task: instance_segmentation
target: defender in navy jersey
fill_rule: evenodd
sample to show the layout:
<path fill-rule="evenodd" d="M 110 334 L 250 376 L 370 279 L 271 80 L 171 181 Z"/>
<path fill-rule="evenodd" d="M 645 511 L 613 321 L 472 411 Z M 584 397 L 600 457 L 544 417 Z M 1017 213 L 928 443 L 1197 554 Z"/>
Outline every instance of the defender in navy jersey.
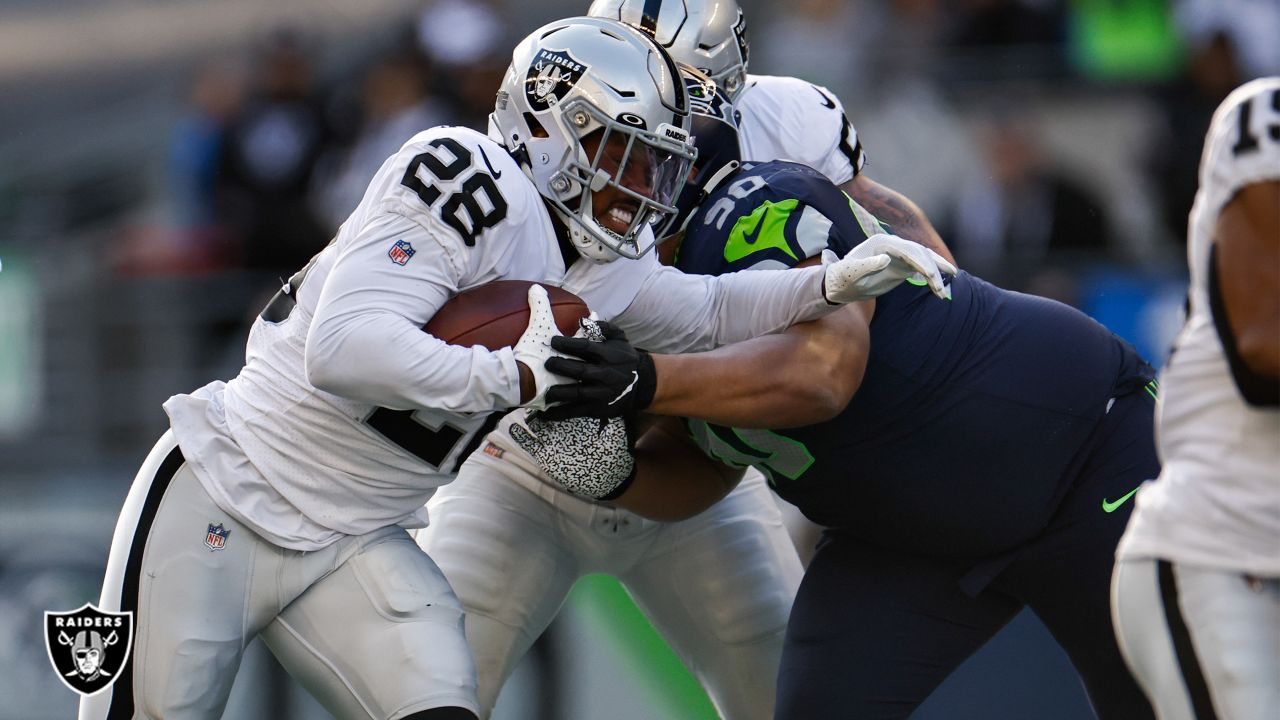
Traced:
<path fill-rule="evenodd" d="M 915 552 L 971 557 L 1012 550 L 1045 529 L 1072 481 L 1073 464 L 1113 398 L 1139 391 L 1154 375 L 1131 346 L 1076 310 L 1044 298 L 1005 291 L 961 270 L 951 281 L 952 300 L 940 301 L 925 288 L 907 283 L 877 300 L 870 326 L 870 348 L 861 385 L 850 403 L 831 421 L 784 430 L 735 429 L 691 419 L 689 427 L 698 443 L 722 461 L 762 468 L 775 490 L 817 523 Z M 881 230 L 819 173 L 805 166 L 779 161 L 760 164 L 748 163 L 692 216 L 676 264 L 684 272 L 715 275 L 742 270 L 794 266 L 828 248 L 841 255 Z"/>
<path fill-rule="evenodd" d="M 583 361 L 552 360 L 558 373 L 584 378 L 576 385 L 550 391 L 569 403 L 555 414 L 611 415 L 614 407 L 685 417 L 685 427 L 704 453 L 724 463 L 713 469 L 670 427 L 654 427 L 635 444 L 636 468 L 614 492 L 615 504 L 642 514 L 670 520 L 699 511 L 731 489 L 739 477 L 724 466 L 760 468 L 777 492 L 827 529 L 793 605 L 779 678 L 776 718 L 906 717 L 960 664 L 1026 605 L 1036 613 L 1074 662 L 1100 718 L 1153 718 L 1151 708 L 1122 661 L 1112 630 L 1107 598 L 1114 551 L 1128 518 L 1131 491 L 1159 471 L 1152 438 L 1154 372 L 1128 344 L 1082 313 L 1051 300 L 1003 290 L 961 271 L 951 279 L 949 301 L 911 284 L 786 332 L 695 355 L 645 356 L 615 334 L 603 344 L 572 340 L 555 345 Z M 720 181 L 687 221 L 675 263 L 687 272 L 712 274 L 802 265 L 829 249 L 840 255 L 882 233 L 878 222 L 817 172 L 791 162 L 747 163 Z M 655 387 L 651 402 L 601 402 L 616 395 L 606 377 L 642 375 L 650 361 Z M 716 134 L 694 121 L 701 156 L 734 162 L 706 148 Z M 693 185 L 725 173 L 703 164 L 695 169 Z"/>

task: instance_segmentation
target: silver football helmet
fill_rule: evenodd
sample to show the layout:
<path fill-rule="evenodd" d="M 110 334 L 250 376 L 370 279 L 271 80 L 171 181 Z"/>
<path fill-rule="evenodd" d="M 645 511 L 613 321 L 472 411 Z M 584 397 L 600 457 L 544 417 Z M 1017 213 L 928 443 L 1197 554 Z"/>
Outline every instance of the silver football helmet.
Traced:
<path fill-rule="evenodd" d="M 519 44 L 498 92 L 491 125 L 569 231 L 571 242 L 582 256 L 597 263 L 642 256 L 656 244 L 651 228 L 675 213 L 674 205 L 695 154 L 689 134 L 688 96 L 675 63 L 650 37 L 625 24 L 604 19 L 582 17 L 556 21 L 537 30 Z M 596 208 L 597 201 L 610 203 L 606 208 Z"/>
<path fill-rule="evenodd" d="M 749 51 L 746 36 L 745 18 L 736 0 L 593 0 L 587 15 L 619 20 L 643 30 L 654 38 L 677 62 L 695 67 L 713 79 L 732 102 L 744 88 Z"/>
<path fill-rule="evenodd" d="M 734 108 L 724 92 L 706 76 L 682 64 L 679 68 L 684 78 L 690 102 L 692 135 L 697 154 L 687 180 L 675 202 L 677 211 L 664 226 L 656 231 L 660 243 L 674 234 L 682 231 L 699 204 L 727 177 L 742 164 L 739 143 L 739 126 L 740 112 Z"/>

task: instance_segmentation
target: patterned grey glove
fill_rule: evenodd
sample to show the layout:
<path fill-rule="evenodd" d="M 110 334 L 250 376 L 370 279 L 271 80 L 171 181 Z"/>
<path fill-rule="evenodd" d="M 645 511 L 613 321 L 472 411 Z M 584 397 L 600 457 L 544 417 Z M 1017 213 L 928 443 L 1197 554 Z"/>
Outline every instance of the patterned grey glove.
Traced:
<path fill-rule="evenodd" d="M 617 417 L 606 421 L 590 418 L 576 418 L 559 421 L 547 421 L 536 417 L 526 417 L 526 426 L 516 423 L 510 425 L 509 432 L 515 442 L 532 457 L 543 472 L 573 494 L 597 500 L 610 500 L 622 494 L 634 478 L 635 460 L 631 450 L 633 446 L 625 420 Z"/>

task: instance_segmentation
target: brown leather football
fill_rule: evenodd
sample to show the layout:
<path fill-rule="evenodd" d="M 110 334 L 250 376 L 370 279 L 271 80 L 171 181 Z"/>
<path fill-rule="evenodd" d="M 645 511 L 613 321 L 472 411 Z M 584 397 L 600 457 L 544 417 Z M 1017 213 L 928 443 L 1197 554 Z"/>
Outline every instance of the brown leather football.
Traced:
<path fill-rule="evenodd" d="M 425 331 L 451 344 L 466 346 L 479 345 L 491 350 L 515 345 L 527 327 L 529 318 L 528 291 L 533 282 L 520 280 L 498 280 L 466 290 L 447 301 L 424 326 Z M 585 302 L 574 294 L 560 288 L 543 284 L 547 291 L 558 328 L 564 335 L 572 335 L 577 331 L 579 320 L 588 316 L 589 310 Z"/>

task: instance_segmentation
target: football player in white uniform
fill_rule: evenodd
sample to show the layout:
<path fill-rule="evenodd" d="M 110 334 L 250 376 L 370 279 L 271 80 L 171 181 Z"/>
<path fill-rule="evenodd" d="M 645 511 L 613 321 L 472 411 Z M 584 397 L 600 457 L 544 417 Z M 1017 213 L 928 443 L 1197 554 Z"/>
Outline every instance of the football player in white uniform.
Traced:
<path fill-rule="evenodd" d="M 1161 377 L 1156 436 L 1163 465 L 1160 477 L 1137 490 L 1135 510 L 1118 550 L 1113 582 L 1114 623 L 1126 658 L 1164 720 L 1260 720 L 1280 714 L 1280 299 L 1280 76 L 1251 81 L 1233 92 L 1218 108 L 1207 135 L 1199 172 L 1199 190 L 1190 216 L 1188 317 Z"/>
<path fill-rule="evenodd" d="M 953 261 L 945 244 L 922 211 L 910 199 L 872 180 L 863 172 L 866 159 L 863 146 L 839 99 L 828 89 L 795 77 L 748 74 L 749 53 L 745 17 L 735 0 L 593 0 L 588 15 L 618 19 L 648 32 L 678 61 L 711 76 L 740 112 L 739 138 L 743 160 L 788 160 L 809 166 L 821 172 L 898 236 L 917 241 Z"/>
<path fill-rule="evenodd" d="M 537 470 L 536 464 L 511 441 L 506 420 L 461 468 L 459 480 L 436 493 L 429 506 L 434 523 L 418 534 L 419 544 L 441 565 L 467 611 L 467 636 L 477 659 L 481 705 L 489 712 L 515 665 L 556 616 L 575 580 L 589 573 L 606 573 L 617 577 L 728 718 L 763 718 L 772 716 L 776 676 L 787 619 L 803 569 L 764 477 L 754 471 L 723 501 L 697 519 L 666 525 L 570 494 Z M 815 166 L 890 224 L 894 231 L 951 258 L 935 231 L 911 202 L 861 176 L 862 148 L 837 99 L 825 89 L 794 78 L 746 75 L 747 48 L 743 16 L 733 0 L 602 1 L 592 4 L 589 15 L 619 19 L 646 32 L 683 64 L 699 69 L 741 98 L 743 158 L 792 158 Z"/>
<path fill-rule="evenodd" d="M 694 155 L 688 137 L 688 97 L 673 60 L 645 34 L 614 21 L 582 17 L 547 25 L 518 45 L 495 106 L 498 140 L 464 128 L 442 127 L 419 133 L 388 159 L 333 242 L 287 282 L 253 325 L 241 374 L 165 402 L 171 425 L 138 473 L 117 524 L 100 603 L 106 610 L 134 612 L 136 631 L 131 658 L 112 690 L 82 700 L 80 718 L 220 718 L 245 645 L 260 632 L 282 663 L 338 717 L 428 720 L 471 718 L 480 711 L 460 605 L 441 571 L 405 531 L 425 524 L 424 503 L 452 474 L 495 412 L 520 405 L 540 407 L 553 376 L 543 367 L 555 329 L 544 289 L 530 290 L 531 324 L 515 347 L 493 351 L 449 345 L 420 330 L 442 304 L 459 291 L 498 279 L 525 279 L 563 286 L 647 344 L 672 351 L 705 348 L 778 329 L 883 290 L 884 280 L 923 272 L 942 289 L 936 261 L 907 240 L 886 250 L 860 251 L 810 272 L 748 273 L 719 281 L 680 273 L 657 263 L 650 225 L 668 215 Z"/>

